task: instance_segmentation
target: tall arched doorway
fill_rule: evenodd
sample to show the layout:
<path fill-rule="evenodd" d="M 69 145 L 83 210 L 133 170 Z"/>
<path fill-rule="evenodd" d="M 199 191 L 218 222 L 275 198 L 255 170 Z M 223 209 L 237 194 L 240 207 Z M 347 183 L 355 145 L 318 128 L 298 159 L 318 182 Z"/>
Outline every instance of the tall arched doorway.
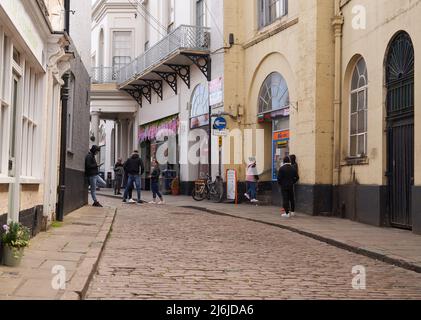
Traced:
<path fill-rule="evenodd" d="M 290 98 L 289 91 L 287 83 L 283 76 L 277 72 L 273 72 L 266 78 L 261 87 L 259 95 L 258 108 L 258 119 L 259 123 L 263 124 L 267 123 L 270 128 L 272 137 L 272 180 L 277 181 L 277 173 L 282 163 L 284 157 L 289 155 L 290 122 L 289 124 Z"/>
<path fill-rule="evenodd" d="M 412 187 L 414 183 L 414 50 L 412 42 L 409 35 L 405 32 L 399 32 L 392 40 L 387 53 L 386 66 L 386 75 L 387 97 L 386 105 L 387 109 L 387 129 L 388 135 L 387 140 L 388 152 L 387 157 L 388 175 L 388 210 L 391 225 L 399 228 L 412 229 L 411 205 L 412 199 Z"/>

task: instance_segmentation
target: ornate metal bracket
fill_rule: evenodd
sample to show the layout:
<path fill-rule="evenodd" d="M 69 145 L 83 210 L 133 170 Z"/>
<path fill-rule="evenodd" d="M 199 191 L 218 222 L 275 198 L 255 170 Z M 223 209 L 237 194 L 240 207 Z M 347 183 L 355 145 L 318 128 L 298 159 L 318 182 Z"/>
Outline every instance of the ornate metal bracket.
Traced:
<path fill-rule="evenodd" d="M 148 85 L 132 85 L 134 88 L 140 92 L 140 94 L 144 96 L 151 105 L 152 102 L 152 91 L 150 86 Z"/>
<path fill-rule="evenodd" d="M 205 55 L 189 54 L 185 53 L 184 55 L 190 59 L 200 70 L 205 76 L 209 82 L 210 80 L 211 82 L 211 59 L 210 55 Z"/>
<path fill-rule="evenodd" d="M 189 89 L 190 89 L 190 66 L 186 65 L 164 64 L 167 66 L 171 68 L 186 84 Z"/>
<path fill-rule="evenodd" d="M 178 94 L 177 89 L 177 73 L 173 72 L 162 72 L 154 71 L 154 73 L 161 77 L 172 89 L 175 93 L 176 94 Z"/>
<path fill-rule="evenodd" d="M 138 103 L 141 108 L 142 108 L 142 94 L 139 90 L 135 89 L 122 89 L 125 91 Z"/>
<path fill-rule="evenodd" d="M 161 99 L 162 101 L 163 99 L 163 84 L 162 80 L 142 80 L 146 83 L 156 92 Z"/>

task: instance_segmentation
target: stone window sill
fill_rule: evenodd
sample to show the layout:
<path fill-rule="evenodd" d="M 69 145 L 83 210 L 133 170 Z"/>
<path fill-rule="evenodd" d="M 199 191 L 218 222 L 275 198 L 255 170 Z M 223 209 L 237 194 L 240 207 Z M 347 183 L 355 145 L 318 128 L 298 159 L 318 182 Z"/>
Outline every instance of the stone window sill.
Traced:
<path fill-rule="evenodd" d="M 350 158 L 346 158 L 342 164 L 342 166 L 354 166 L 365 165 L 369 165 L 369 158 L 365 156 L 363 157 L 358 157 Z"/>
<path fill-rule="evenodd" d="M 26 185 L 39 185 L 43 183 L 42 179 L 29 177 L 21 177 L 19 181 L 21 184 Z"/>
<path fill-rule="evenodd" d="M 14 182 L 16 180 L 13 178 L 1 175 L 0 176 L 0 184 L 9 184 Z"/>

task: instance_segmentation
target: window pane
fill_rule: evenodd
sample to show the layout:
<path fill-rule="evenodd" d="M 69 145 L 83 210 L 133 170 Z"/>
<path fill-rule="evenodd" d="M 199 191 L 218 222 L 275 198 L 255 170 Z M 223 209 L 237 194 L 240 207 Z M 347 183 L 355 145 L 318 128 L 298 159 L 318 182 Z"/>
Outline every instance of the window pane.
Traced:
<path fill-rule="evenodd" d="M 350 156 L 357 156 L 357 136 L 351 136 L 350 141 Z"/>
<path fill-rule="evenodd" d="M 358 133 L 365 133 L 367 131 L 366 128 L 366 111 L 364 110 L 358 112 Z"/>
<path fill-rule="evenodd" d="M 351 93 L 351 112 L 354 113 L 357 111 L 357 99 L 358 95 L 357 93 L 353 93 L 352 95 Z"/>
<path fill-rule="evenodd" d="M 351 117 L 351 129 L 350 131 L 352 135 L 355 134 L 357 134 L 357 114 L 352 114 Z"/>
<path fill-rule="evenodd" d="M 362 91 L 358 92 L 358 110 L 362 110 L 366 109 L 366 102 L 365 95 L 365 91 Z"/>
<path fill-rule="evenodd" d="M 365 143 L 365 139 L 366 135 L 365 134 L 363 135 L 359 135 L 358 138 L 358 155 L 365 155 L 366 153 Z"/>

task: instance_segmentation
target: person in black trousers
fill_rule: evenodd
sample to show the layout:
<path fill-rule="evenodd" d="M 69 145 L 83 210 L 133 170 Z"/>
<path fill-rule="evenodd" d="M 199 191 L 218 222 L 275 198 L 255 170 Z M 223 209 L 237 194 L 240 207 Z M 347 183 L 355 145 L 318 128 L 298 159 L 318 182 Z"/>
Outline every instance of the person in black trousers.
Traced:
<path fill-rule="evenodd" d="M 155 159 L 153 162 L 153 170 L 151 176 L 151 188 L 153 196 L 153 201 L 149 203 L 154 204 L 156 203 L 160 205 L 164 204 L 164 200 L 162 195 L 159 189 L 159 180 L 161 173 L 158 162 Z M 156 202 L 157 196 L 160 198 L 159 202 Z"/>
<path fill-rule="evenodd" d="M 121 192 L 121 186 L 123 181 L 124 173 L 124 169 L 122 161 L 122 159 L 118 159 L 118 160 L 114 167 L 115 178 L 114 187 L 114 194 L 117 195 L 122 195 Z"/>
<path fill-rule="evenodd" d="M 295 204 L 294 185 L 299 181 L 299 177 L 297 171 L 291 164 L 291 159 L 285 156 L 283 164 L 279 170 L 278 175 L 278 184 L 280 185 L 283 199 L 283 205 L 285 212 L 282 216 L 284 218 L 289 218 L 295 215 Z"/>

